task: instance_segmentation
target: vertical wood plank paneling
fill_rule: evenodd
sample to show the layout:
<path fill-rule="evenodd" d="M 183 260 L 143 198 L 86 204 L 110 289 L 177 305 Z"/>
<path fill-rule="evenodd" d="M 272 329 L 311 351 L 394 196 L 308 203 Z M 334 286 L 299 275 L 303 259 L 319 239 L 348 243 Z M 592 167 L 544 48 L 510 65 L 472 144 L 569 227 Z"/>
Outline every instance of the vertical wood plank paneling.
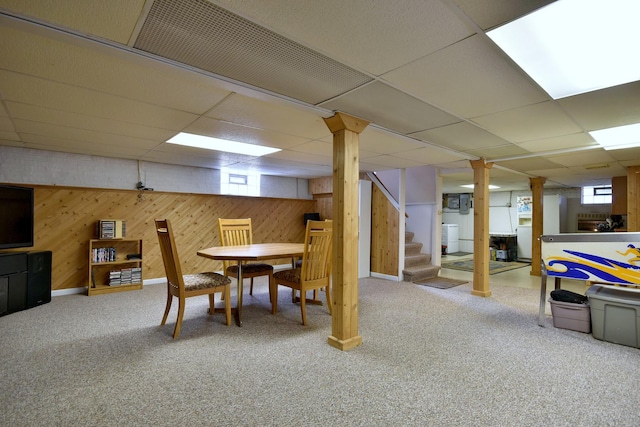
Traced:
<path fill-rule="evenodd" d="M 640 231 L 640 166 L 631 166 L 627 168 L 627 232 L 636 232 Z"/>
<path fill-rule="evenodd" d="M 377 273 L 395 276 L 399 275 L 398 269 L 399 225 L 399 216 L 398 212 L 379 188 L 375 184 L 372 187 L 372 222 L 371 245 L 371 271 Z"/>
<path fill-rule="evenodd" d="M 304 238 L 303 213 L 316 211 L 315 200 L 281 199 L 159 192 L 144 192 L 141 199 L 137 191 L 59 187 L 51 186 L 33 186 L 35 190 L 35 225 L 34 230 L 35 246 L 27 250 L 51 250 L 53 254 L 52 277 L 52 289 L 56 290 L 85 287 L 88 279 L 88 241 L 95 237 L 95 221 L 105 218 L 124 219 L 127 225 L 127 238 L 143 238 L 143 273 L 145 279 L 165 277 L 165 275 L 154 226 L 154 218 L 169 218 L 172 222 L 184 273 L 211 270 L 218 271 L 222 269 L 221 263 L 196 256 L 197 249 L 219 245 L 217 217 L 237 218 L 252 217 L 255 242 L 302 242 Z M 287 259 L 271 261 L 286 263 Z"/>

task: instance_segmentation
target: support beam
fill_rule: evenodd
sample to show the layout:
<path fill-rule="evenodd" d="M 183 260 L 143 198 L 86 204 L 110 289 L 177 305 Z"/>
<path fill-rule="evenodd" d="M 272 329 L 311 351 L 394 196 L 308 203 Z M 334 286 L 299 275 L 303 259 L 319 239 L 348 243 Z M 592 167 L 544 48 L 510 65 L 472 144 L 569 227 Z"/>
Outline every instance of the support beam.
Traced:
<path fill-rule="evenodd" d="M 631 166 L 627 168 L 627 222 L 626 226 L 628 232 L 636 232 L 640 231 L 640 166 Z"/>
<path fill-rule="evenodd" d="M 489 194 L 488 186 L 489 184 L 489 171 L 494 164 L 491 162 L 487 163 L 483 157 L 482 159 L 470 161 L 471 165 L 474 170 L 474 261 L 473 284 L 472 295 L 487 297 L 491 295 L 489 284 Z"/>
<path fill-rule="evenodd" d="M 532 250 L 531 269 L 530 274 L 534 276 L 541 276 L 541 242 L 539 238 L 543 233 L 543 217 L 544 183 L 546 182 L 546 178 L 542 177 L 537 177 L 535 178 L 530 178 L 530 186 L 532 193 Z"/>
<path fill-rule="evenodd" d="M 338 112 L 334 116 L 324 119 L 327 126 L 333 134 L 333 218 L 332 293 L 332 335 L 328 337 L 328 344 L 341 350 L 349 350 L 362 344 L 362 338 L 358 333 L 358 243 L 359 221 L 358 205 L 359 191 L 359 135 L 370 122 Z"/>

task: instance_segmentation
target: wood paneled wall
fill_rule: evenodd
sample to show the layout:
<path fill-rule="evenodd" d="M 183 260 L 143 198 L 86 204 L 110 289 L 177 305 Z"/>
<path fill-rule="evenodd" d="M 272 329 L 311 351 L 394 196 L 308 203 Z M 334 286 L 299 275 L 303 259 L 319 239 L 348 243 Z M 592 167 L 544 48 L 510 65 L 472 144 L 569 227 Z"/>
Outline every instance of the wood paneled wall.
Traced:
<path fill-rule="evenodd" d="M 68 289 L 88 286 L 88 241 L 95 237 L 95 222 L 102 218 L 125 219 L 127 228 L 126 238 L 143 238 L 143 279 L 162 278 L 165 274 L 154 226 L 154 218 L 168 218 L 172 223 L 184 274 L 202 271 L 221 271 L 222 263 L 197 256 L 196 251 L 201 248 L 219 245 L 217 222 L 218 217 L 237 218 L 252 217 L 255 243 L 268 242 L 300 242 L 304 240 L 303 213 L 316 211 L 316 201 L 310 200 L 263 198 L 160 192 L 151 192 L 47 186 L 33 186 L 35 190 L 35 226 L 34 230 L 35 246 L 26 250 L 51 250 L 53 254 L 52 279 L 52 290 Z M 273 260 L 285 264 L 288 260 Z"/>
<path fill-rule="evenodd" d="M 372 187 L 372 216 L 371 249 L 371 271 L 382 274 L 398 276 L 399 240 L 399 215 L 397 210 L 375 184 Z M 331 219 L 333 214 L 332 193 L 332 177 L 323 177 L 309 180 L 309 191 L 318 203 L 317 207 L 322 219 Z M 367 175 L 362 175 L 360 179 L 368 179 Z"/>
<path fill-rule="evenodd" d="M 379 189 L 377 185 L 372 185 L 372 216 L 371 247 L 371 271 L 388 275 L 397 276 L 401 273 L 398 271 L 399 249 L 399 213 L 387 198 L 385 194 Z"/>

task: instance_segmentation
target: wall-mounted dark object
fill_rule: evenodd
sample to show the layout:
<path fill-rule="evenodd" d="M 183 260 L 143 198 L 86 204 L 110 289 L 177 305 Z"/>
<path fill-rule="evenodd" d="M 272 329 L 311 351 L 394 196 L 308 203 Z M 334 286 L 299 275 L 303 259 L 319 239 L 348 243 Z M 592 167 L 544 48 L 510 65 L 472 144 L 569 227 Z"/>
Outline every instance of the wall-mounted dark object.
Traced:
<path fill-rule="evenodd" d="M 305 227 L 307 223 L 309 220 L 317 221 L 319 221 L 321 220 L 320 215 L 319 213 L 305 213 L 304 216 L 304 223 Z"/>

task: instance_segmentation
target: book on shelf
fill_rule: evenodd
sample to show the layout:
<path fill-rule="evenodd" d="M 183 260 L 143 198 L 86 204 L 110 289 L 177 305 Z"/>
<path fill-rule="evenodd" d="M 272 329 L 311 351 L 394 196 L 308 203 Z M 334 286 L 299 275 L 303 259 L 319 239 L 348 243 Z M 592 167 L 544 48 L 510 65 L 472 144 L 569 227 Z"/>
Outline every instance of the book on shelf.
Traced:
<path fill-rule="evenodd" d="M 98 239 L 123 239 L 126 235 L 126 223 L 124 220 L 114 219 L 101 219 L 96 224 L 96 235 Z"/>
<path fill-rule="evenodd" d="M 92 262 L 97 263 L 108 262 L 112 262 L 116 261 L 116 247 L 112 247 L 108 248 L 105 247 L 101 248 L 92 248 Z"/>

